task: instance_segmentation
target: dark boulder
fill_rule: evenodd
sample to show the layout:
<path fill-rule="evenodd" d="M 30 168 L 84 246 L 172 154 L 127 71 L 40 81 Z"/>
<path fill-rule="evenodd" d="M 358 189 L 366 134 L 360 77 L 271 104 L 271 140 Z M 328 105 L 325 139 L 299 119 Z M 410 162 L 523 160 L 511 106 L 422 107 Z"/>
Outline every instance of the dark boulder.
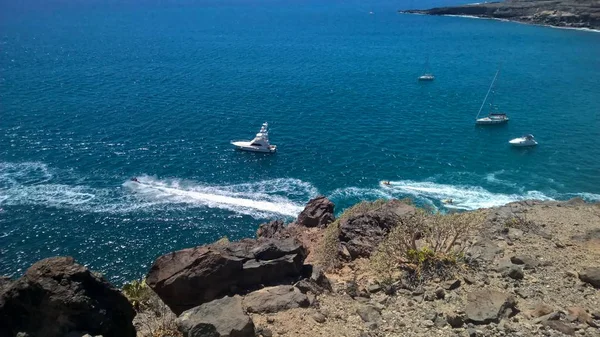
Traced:
<path fill-rule="evenodd" d="M 307 227 L 316 227 L 323 228 L 335 221 L 334 210 L 334 204 L 330 200 L 323 196 L 318 196 L 308 202 L 304 210 L 299 215 L 296 224 Z"/>
<path fill-rule="evenodd" d="M 276 220 L 268 223 L 261 224 L 258 229 L 256 233 L 257 238 L 280 238 L 284 235 L 285 229 L 283 220 Z"/>
<path fill-rule="evenodd" d="M 321 268 L 316 266 L 310 265 L 304 265 L 304 278 L 297 282 L 294 286 L 299 289 L 303 293 L 311 292 L 316 295 L 320 294 L 327 291 L 332 291 L 332 287 L 330 281 L 326 276 Z"/>
<path fill-rule="evenodd" d="M 255 337 L 255 327 L 253 322 L 249 316 L 243 311 L 242 304 L 242 298 L 237 295 L 233 297 L 226 297 L 209 302 L 185 311 L 177 318 L 176 323 L 179 330 L 183 333 L 185 337 Z"/>
<path fill-rule="evenodd" d="M 179 314 L 186 310 L 227 295 L 240 294 L 259 288 L 265 285 L 273 285 L 295 281 L 301 274 L 306 252 L 305 248 L 294 238 L 279 240 L 271 239 L 245 240 L 218 245 L 209 245 L 177 251 L 159 257 L 154 263 L 147 276 L 147 283 L 171 309 L 174 313 Z"/>
<path fill-rule="evenodd" d="M 61 337 L 75 331 L 85 331 L 92 335 L 101 335 L 105 337 L 118 336 L 136 336 L 136 331 L 132 323 L 135 312 L 128 300 L 116 289 L 101 277 L 91 272 L 85 267 L 75 263 L 73 257 L 54 257 L 39 261 L 30 267 L 23 277 L 9 284 L 5 282 L 0 298 L 0 336 L 14 336 L 19 332 L 38 337 Z"/>
<path fill-rule="evenodd" d="M 396 226 L 400 218 L 414 213 L 416 209 L 412 206 L 397 200 L 391 200 L 377 209 L 354 215 L 342 220 L 340 224 L 340 233 L 339 237 L 342 245 L 348 252 L 351 260 L 361 257 L 369 257 L 372 252 L 387 235 L 392 228 Z"/>

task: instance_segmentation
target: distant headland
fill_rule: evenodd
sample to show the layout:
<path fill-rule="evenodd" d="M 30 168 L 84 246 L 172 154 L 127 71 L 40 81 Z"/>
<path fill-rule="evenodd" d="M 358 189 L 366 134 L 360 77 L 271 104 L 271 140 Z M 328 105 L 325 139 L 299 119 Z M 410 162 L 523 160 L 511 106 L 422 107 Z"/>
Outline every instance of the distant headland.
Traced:
<path fill-rule="evenodd" d="M 457 15 L 496 19 L 500 19 L 525 23 L 543 25 L 566 28 L 591 29 L 597 30 L 600 29 L 600 2 L 596 0 L 565 0 L 549 1 L 527 0 L 509 0 L 501 2 L 489 2 L 470 4 L 452 7 L 443 7 L 427 9 L 407 10 L 400 10 L 401 13 L 436 15 Z"/>

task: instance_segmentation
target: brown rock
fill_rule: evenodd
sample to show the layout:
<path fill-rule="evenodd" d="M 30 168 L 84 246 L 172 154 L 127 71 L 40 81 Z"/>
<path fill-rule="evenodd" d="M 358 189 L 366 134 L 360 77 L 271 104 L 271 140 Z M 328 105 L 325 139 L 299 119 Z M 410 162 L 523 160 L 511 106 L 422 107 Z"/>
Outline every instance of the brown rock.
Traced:
<path fill-rule="evenodd" d="M 134 337 L 136 333 L 132 321 L 136 313 L 127 299 L 116 289 L 105 280 L 85 267 L 75 263 L 73 257 L 54 257 L 41 260 L 31 266 L 22 278 L 10 283 L 5 282 L 0 297 L 0 336 L 15 336 L 18 332 L 37 337 L 62 337 L 74 331 L 85 331 L 94 335 Z"/>
<path fill-rule="evenodd" d="M 538 303 L 534 308 L 525 312 L 526 315 L 531 318 L 536 318 L 550 314 L 554 312 L 554 308 L 544 303 Z"/>
<path fill-rule="evenodd" d="M 280 238 L 284 235 L 285 229 L 284 224 L 282 220 L 275 220 L 265 224 L 261 224 L 257 230 L 256 234 L 257 238 Z"/>
<path fill-rule="evenodd" d="M 242 299 L 239 295 L 233 297 L 226 297 L 209 302 L 185 311 L 177 318 L 176 323 L 179 330 L 187 337 L 255 337 L 255 329 L 253 321 L 242 309 Z"/>
<path fill-rule="evenodd" d="M 334 221 L 335 221 L 334 210 L 334 204 L 330 200 L 323 196 L 318 196 L 308 202 L 304 210 L 298 215 L 297 224 L 306 227 L 316 227 L 323 228 Z"/>
<path fill-rule="evenodd" d="M 171 309 L 176 314 L 223 296 L 230 294 L 237 294 L 257 288 L 263 285 L 276 284 L 300 276 L 306 252 L 303 246 L 293 238 L 279 240 L 271 239 L 245 240 L 218 245 L 210 245 L 181 250 L 161 256 L 154 263 L 147 276 L 147 283 Z"/>
<path fill-rule="evenodd" d="M 590 284 L 596 288 L 600 288 L 600 267 L 587 267 L 589 268 L 585 268 L 579 273 L 579 277 L 581 281 L 585 282 Z"/>
<path fill-rule="evenodd" d="M 415 213 L 415 208 L 398 200 L 391 200 L 384 204 L 378 209 L 354 215 L 346 219 L 343 219 L 340 225 L 340 233 L 339 237 L 342 244 L 348 251 L 351 260 L 361 257 L 369 257 L 371 253 L 386 236 L 389 232 L 397 223 L 400 218 Z"/>
<path fill-rule="evenodd" d="M 547 320 L 542 323 L 543 325 L 548 327 L 554 330 L 562 332 L 563 334 L 570 335 L 574 335 L 575 333 L 575 329 L 571 326 L 561 321 L 555 320 Z"/>
<path fill-rule="evenodd" d="M 282 285 L 283 286 L 268 287 L 251 293 L 245 296 L 243 301 L 243 305 L 246 311 L 252 313 L 273 313 L 294 308 L 303 307 L 308 307 L 310 303 L 307 296 L 294 287 Z"/>
<path fill-rule="evenodd" d="M 513 314 L 516 310 L 515 306 L 516 302 L 513 296 L 494 290 L 481 290 L 471 293 L 469 293 L 467 299 L 467 305 L 465 310 L 466 318 L 471 322 L 478 324 L 487 324 L 493 322 L 499 322 L 501 318 L 507 317 Z"/>

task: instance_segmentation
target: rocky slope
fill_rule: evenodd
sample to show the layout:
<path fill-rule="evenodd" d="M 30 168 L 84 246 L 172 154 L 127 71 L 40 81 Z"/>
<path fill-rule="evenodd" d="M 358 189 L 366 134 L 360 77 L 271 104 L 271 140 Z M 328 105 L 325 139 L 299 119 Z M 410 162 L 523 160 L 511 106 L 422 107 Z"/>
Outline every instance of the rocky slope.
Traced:
<path fill-rule="evenodd" d="M 106 336 L 133 336 L 135 326 L 138 336 L 234 337 L 259 336 L 346 336 L 350 337 L 415 336 L 600 336 L 600 204 L 589 204 L 577 199 L 566 202 L 527 201 L 461 215 L 436 216 L 426 215 L 404 201 L 395 200 L 358 204 L 335 219 L 333 204 L 325 198 L 317 198 L 310 201 L 298 220 L 288 225 L 275 221 L 259 226 L 256 239 L 245 239 L 238 242 L 220 241 L 163 255 L 155 261 L 147 276 L 148 287 L 137 288 L 130 304 L 122 295 L 102 278 L 69 258 L 52 258 L 38 262 L 19 280 L 0 278 L 0 336 L 82 336 L 86 333 Z M 395 240 L 415 241 L 418 262 L 432 257 L 424 247 L 442 235 L 451 238 L 451 247 L 463 247 L 457 259 L 434 265 L 438 272 L 416 282 L 409 275 L 416 270 L 410 261 L 401 259 L 395 250 L 384 250 Z M 147 292 L 151 298 L 140 304 L 141 292 Z M 436 226 L 427 228 L 423 219 Z"/>
<path fill-rule="evenodd" d="M 502 19 L 527 23 L 562 27 L 579 28 L 600 29 L 600 1 L 596 0 L 508 0 L 503 2 L 493 2 L 463 5 L 464 6 L 446 7 L 418 10 L 401 10 L 400 13 L 428 14 L 429 15 L 465 15 L 486 18 Z"/>

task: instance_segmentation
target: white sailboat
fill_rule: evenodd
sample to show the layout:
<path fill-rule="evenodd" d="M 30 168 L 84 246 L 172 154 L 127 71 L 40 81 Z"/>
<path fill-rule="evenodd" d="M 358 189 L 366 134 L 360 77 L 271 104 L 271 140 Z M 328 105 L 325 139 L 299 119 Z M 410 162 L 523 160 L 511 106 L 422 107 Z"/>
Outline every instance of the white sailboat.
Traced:
<path fill-rule="evenodd" d="M 424 74 L 419 77 L 418 80 L 421 81 L 432 81 L 436 78 L 435 77 L 431 72 L 429 68 L 429 58 L 427 58 L 425 67 Z"/>
<path fill-rule="evenodd" d="M 502 124 L 508 122 L 509 120 L 508 116 L 504 113 L 494 112 L 492 111 L 493 107 L 494 88 L 496 80 L 499 74 L 500 69 L 498 69 L 490 86 L 476 117 L 476 125 L 493 125 Z M 479 118 L 485 104 L 490 93 L 492 93 L 490 104 L 490 110 L 487 117 Z"/>

